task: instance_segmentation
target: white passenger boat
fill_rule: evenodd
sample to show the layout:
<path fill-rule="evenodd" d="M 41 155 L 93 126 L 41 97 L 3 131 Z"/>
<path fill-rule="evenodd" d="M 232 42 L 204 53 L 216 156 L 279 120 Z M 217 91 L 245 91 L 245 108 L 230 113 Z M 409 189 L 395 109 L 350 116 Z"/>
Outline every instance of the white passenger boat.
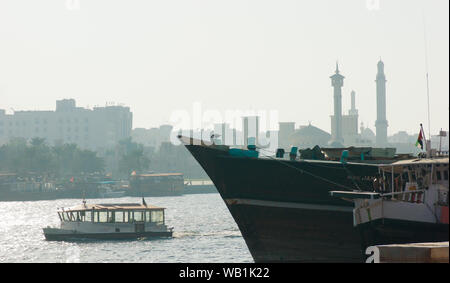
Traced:
<path fill-rule="evenodd" d="M 60 219 L 60 228 L 55 228 L 48 227 L 43 229 L 46 240 L 63 240 L 86 239 L 133 239 L 149 237 L 172 237 L 173 227 L 167 227 L 165 224 L 165 208 L 147 205 L 143 199 L 143 204 L 135 203 L 111 204 L 87 204 L 84 200 L 82 205 L 66 209 L 62 209 L 57 212 Z"/>

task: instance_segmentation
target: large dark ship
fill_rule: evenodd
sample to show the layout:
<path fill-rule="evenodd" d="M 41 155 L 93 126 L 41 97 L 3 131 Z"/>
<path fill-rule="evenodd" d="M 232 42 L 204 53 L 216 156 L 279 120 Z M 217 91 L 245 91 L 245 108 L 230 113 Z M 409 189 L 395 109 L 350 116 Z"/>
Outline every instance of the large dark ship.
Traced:
<path fill-rule="evenodd" d="M 255 262 L 362 262 L 365 258 L 365 244 L 358 229 L 354 227 L 353 202 L 331 195 L 330 191 L 336 190 L 345 191 L 382 191 L 387 187 L 378 185 L 374 180 L 391 180 L 380 172 L 379 160 L 371 160 L 366 157 L 356 162 L 319 160 L 299 160 L 294 156 L 289 159 L 258 156 L 258 151 L 238 149 L 185 137 L 179 137 L 186 147 L 201 165 L 214 183 L 240 230 Z M 394 162 L 394 160 L 380 163 Z"/>

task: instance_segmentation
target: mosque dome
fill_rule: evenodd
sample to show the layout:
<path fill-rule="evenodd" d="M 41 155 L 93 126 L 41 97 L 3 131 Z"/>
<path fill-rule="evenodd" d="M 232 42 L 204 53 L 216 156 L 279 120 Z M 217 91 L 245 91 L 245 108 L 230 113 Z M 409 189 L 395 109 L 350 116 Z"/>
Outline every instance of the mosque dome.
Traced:
<path fill-rule="evenodd" d="M 312 148 L 317 145 L 321 147 L 326 146 L 331 139 L 331 135 L 328 133 L 310 124 L 309 126 L 304 126 L 297 130 L 289 137 L 289 141 L 291 145 L 296 146 L 299 148 Z"/>
<path fill-rule="evenodd" d="M 371 129 L 367 128 L 366 128 L 361 131 L 361 138 L 365 140 L 374 141 L 376 140 L 376 136 L 374 132 Z"/>

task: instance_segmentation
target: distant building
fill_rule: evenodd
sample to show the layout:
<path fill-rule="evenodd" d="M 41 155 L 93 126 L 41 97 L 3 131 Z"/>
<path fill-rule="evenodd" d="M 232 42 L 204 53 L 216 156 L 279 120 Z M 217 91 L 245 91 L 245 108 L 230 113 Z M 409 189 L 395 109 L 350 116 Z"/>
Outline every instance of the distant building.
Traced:
<path fill-rule="evenodd" d="M 94 107 L 94 110 L 77 107 L 74 99 L 65 99 L 56 101 L 56 111 L 16 111 L 11 115 L 6 114 L 4 110 L 0 110 L 0 144 L 4 144 L 12 138 L 24 138 L 28 140 L 37 137 L 45 139 L 48 144 L 52 145 L 64 143 L 75 143 L 81 148 L 95 150 L 110 148 L 114 146 L 117 142 L 130 136 L 132 127 L 132 114 L 129 107 L 117 106 Z"/>
<path fill-rule="evenodd" d="M 312 148 L 317 145 L 321 147 L 327 147 L 332 138 L 330 134 L 310 124 L 307 126 L 302 126 L 291 135 L 289 139 L 289 143 L 290 145 L 298 147 L 299 149 Z"/>
<path fill-rule="evenodd" d="M 367 145 L 372 146 L 375 142 L 376 138 L 375 134 L 371 129 L 367 128 L 365 128 L 363 123 L 361 121 L 360 133 L 360 137 L 359 144 L 362 145 Z"/>
<path fill-rule="evenodd" d="M 295 130 L 295 122 L 281 122 L 279 123 L 278 142 L 278 147 L 280 148 L 287 149 L 291 146 L 289 138 L 294 134 Z"/>
<path fill-rule="evenodd" d="M 386 119 L 386 78 L 384 72 L 384 63 L 380 60 L 377 65 L 378 71 L 376 79 L 376 91 L 377 119 L 375 124 L 376 128 L 376 147 L 386 147 L 388 142 L 387 138 L 387 134 L 388 122 Z"/>
<path fill-rule="evenodd" d="M 237 144 L 237 134 L 236 129 L 232 129 L 230 128 L 230 124 L 226 123 L 221 123 L 217 124 L 214 124 L 214 133 L 217 137 L 216 139 L 220 140 L 222 144 L 226 145 L 233 146 Z"/>
<path fill-rule="evenodd" d="M 354 146 L 358 144 L 360 138 L 358 132 L 358 111 L 355 106 L 355 91 L 351 91 L 351 108 L 348 115 L 343 115 L 341 118 L 341 129 L 342 133 L 343 145 L 348 146 Z M 336 131 L 334 127 L 336 126 L 335 116 L 331 116 L 332 134 Z"/>
<path fill-rule="evenodd" d="M 243 117 L 243 139 L 244 145 L 246 148 L 248 144 L 249 138 L 254 138 L 255 143 L 258 143 L 259 133 L 259 123 L 260 117 L 258 116 L 246 116 L 248 117 Z"/>
<path fill-rule="evenodd" d="M 148 129 L 142 128 L 137 128 L 133 129 L 131 134 L 133 141 L 155 149 L 158 149 L 162 143 L 170 141 L 170 136 L 174 126 L 168 125 L 160 125 L 162 126 Z"/>
<path fill-rule="evenodd" d="M 332 139 L 330 145 L 334 147 L 342 147 L 344 142 L 343 134 L 342 129 L 342 90 L 343 82 L 345 77 L 340 74 L 339 68 L 336 62 L 336 67 L 335 74 L 330 77 L 332 81 L 332 85 L 334 90 L 334 114 L 331 118 L 331 131 Z"/>
<path fill-rule="evenodd" d="M 388 138 L 389 143 L 415 143 L 417 139 L 417 135 L 410 135 L 405 131 L 400 131 L 396 133 Z"/>

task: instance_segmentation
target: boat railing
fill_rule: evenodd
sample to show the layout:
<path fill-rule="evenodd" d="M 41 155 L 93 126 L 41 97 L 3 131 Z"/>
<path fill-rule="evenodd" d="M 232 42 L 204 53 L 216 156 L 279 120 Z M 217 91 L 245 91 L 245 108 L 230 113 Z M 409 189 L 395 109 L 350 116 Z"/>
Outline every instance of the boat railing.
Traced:
<path fill-rule="evenodd" d="M 385 198 L 389 198 L 393 200 L 416 203 L 422 203 L 424 202 L 425 194 L 425 190 L 408 190 L 406 191 L 398 192 L 386 193 L 381 195 L 381 197 Z"/>
<path fill-rule="evenodd" d="M 444 151 L 446 150 L 442 151 L 436 151 L 436 152 L 435 156 L 438 157 L 448 157 L 449 155 L 449 150 Z"/>

